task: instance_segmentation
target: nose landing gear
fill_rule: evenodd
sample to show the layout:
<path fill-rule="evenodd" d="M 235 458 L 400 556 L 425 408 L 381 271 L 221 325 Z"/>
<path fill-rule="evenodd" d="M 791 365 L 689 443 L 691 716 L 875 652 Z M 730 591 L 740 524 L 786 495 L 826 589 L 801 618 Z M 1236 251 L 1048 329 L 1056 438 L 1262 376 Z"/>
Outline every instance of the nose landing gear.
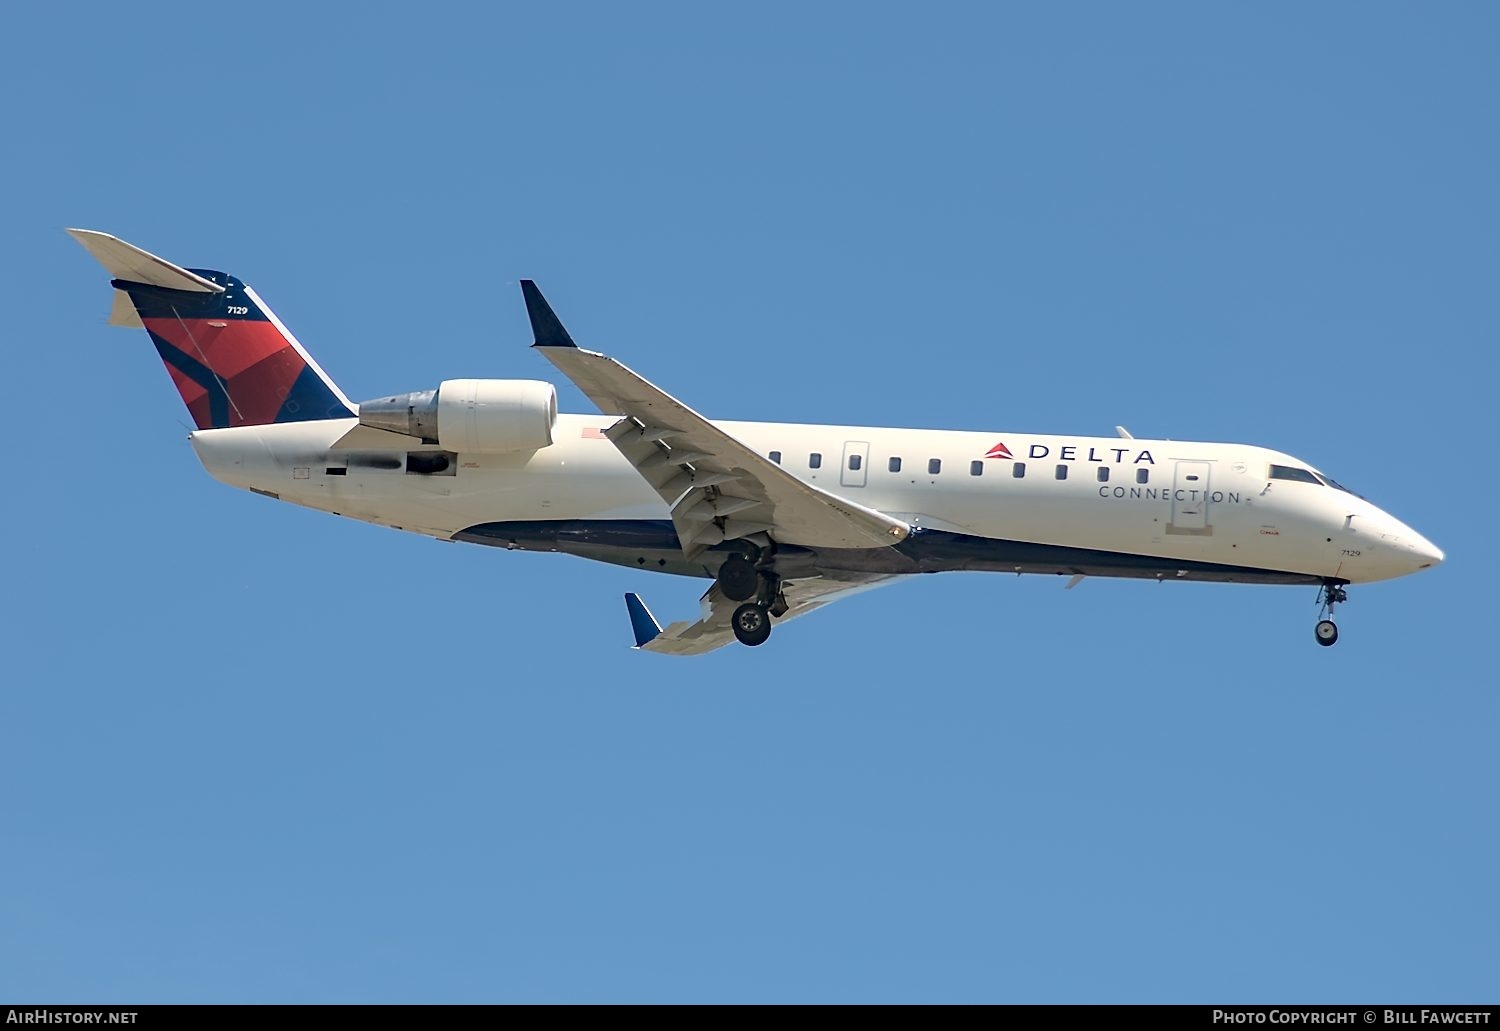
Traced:
<path fill-rule="evenodd" d="M 1327 647 L 1336 643 L 1339 635 L 1337 626 L 1332 617 L 1335 606 L 1348 601 L 1347 589 L 1341 584 L 1330 581 L 1324 583 L 1319 594 L 1320 617 L 1315 627 L 1315 638 L 1319 645 Z"/>

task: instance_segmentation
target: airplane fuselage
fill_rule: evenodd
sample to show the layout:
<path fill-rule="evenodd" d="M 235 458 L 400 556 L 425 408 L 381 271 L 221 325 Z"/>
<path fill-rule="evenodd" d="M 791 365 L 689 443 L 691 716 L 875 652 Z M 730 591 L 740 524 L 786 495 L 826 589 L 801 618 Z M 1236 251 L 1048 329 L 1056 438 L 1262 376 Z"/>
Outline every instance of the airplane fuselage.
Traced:
<path fill-rule="evenodd" d="M 442 539 L 515 549 L 559 552 L 644 570 L 711 578 L 697 618 L 662 626 L 635 592 L 624 597 L 637 648 L 662 654 L 701 655 L 733 641 L 753 647 L 767 642 L 773 624 L 906 574 L 964 570 L 1094 576 L 1319 585 L 1320 612 L 1314 638 L 1325 647 L 1339 640 L 1333 610 L 1347 600 L 1346 585 L 1403 576 L 1441 563 L 1443 553 L 1411 528 L 1292 456 L 1251 445 L 1097 437 L 712 421 L 607 354 L 579 348 L 533 280 L 519 281 L 534 348 L 606 415 L 558 415 L 555 386 L 539 380 L 447 379 L 435 387 L 353 403 L 245 282 L 220 270 L 183 268 L 104 232 L 73 228 L 72 236 L 109 271 L 115 294 L 110 323 L 145 328 L 197 427 L 190 440 L 211 474 L 234 486 L 331 513 Z"/>
<path fill-rule="evenodd" d="M 811 485 L 905 520 L 914 528 L 910 539 L 892 548 L 815 550 L 805 557 L 817 569 L 888 573 L 971 570 L 1277 583 L 1369 582 L 1400 576 L 1440 562 L 1442 554 L 1419 534 L 1366 500 L 1326 482 L 1271 477 L 1272 468 L 1316 472 L 1290 455 L 1249 444 L 719 421 L 717 426 Z M 452 455 L 430 448 L 410 450 L 339 450 L 332 446 L 357 424 L 345 419 L 199 430 L 190 439 L 209 472 L 226 483 L 327 512 L 427 535 L 519 549 L 559 551 L 650 570 L 712 577 L 718 563 L 708 556 L 685 560 L 666 505 L 602 433 L 617 420 L 610 415 L 559 415 L 552 445 L 534 451 Z"/>

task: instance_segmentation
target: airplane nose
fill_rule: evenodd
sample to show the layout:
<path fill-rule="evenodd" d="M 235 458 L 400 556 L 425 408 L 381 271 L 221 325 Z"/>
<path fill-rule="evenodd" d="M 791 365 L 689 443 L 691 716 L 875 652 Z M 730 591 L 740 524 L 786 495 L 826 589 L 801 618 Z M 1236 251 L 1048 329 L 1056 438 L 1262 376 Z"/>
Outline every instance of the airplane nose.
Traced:
<path fill-rule="evenodd" d="M 1433 568 L 1443 563 L 1445 559 L 1444 552 L 1409 526 L 1382 513 L 1383 518 L 1373 530 L 1373 554 L 1378 555 L 1381 566 L 1388 571 L 1385 575 L 1402 576 Z"/>
<path fill-rule="evenodd" d="M 1444 552 L 1424 538 L 1418 536 L 1410 546 L 1413 553 L 1419 562 L 1418 569 L 1434 568 L 1442 563 L 1445 558 Z"/>

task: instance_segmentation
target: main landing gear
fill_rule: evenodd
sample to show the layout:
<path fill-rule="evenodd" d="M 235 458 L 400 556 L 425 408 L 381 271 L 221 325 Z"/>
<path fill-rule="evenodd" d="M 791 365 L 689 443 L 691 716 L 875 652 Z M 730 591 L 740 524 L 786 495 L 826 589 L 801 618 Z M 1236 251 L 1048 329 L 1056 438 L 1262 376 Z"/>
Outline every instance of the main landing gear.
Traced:
<path fill-rule="evenodd" d="M 726 559 L 721 566 L 716 578 L 719 589 L 729 601 L 744 602 L 736 608 L 731 618 L 731 626 L 737 641 L 753 648 L 762 644 L 770 637 L 772 617 L 784 614 L 788 608 L 782 595 L 780 578 L 770 569 L 759 566 L 751 557 L 735 554 Z"/>
<path fill-rule="evenodd" d="M 736 554 L 726 559 L 720 567 L 717 577 L 718 586 L 725 597 L 732 601 L 743 602 L 755 597 L 760 585 L 760 573 L 754 562 L 745 556 Z"/>
<path fill-rule="evenodd" d="M 752 602 L 738 606 L 732 617 L 732 628 L 737 640 L 744 645 L 753 647 L 762 644 L 769 638 L 771 631 L 771 622 L 769 610 L 766 606 Z"/>
<path fill-rule="evenodd" d="M 1332 617 L 1335 606 L 1348 600 L 1347 591 L 1343 585 L 1332 582 L 1325 582 L 1319 593 L 1320 617 L 1315 627 L 1315 638 L 1320 646 L 1331 646 L 1337 642 L 1339 635 L 1338 628 Z"/>

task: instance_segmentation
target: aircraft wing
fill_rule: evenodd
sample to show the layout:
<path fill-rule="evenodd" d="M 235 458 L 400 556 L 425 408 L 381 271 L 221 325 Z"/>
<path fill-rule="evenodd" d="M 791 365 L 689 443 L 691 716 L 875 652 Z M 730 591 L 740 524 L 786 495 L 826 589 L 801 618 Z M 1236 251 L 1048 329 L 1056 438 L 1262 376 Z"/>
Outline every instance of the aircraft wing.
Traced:
<path fill-rule="evenodd" d="M 521 281 L 537 349 L 606 413 L 623 415 L 605 434 L 667 504 L 685 555 L 691 560 L 715 544 L 763 533 L 781 543 L 831 549 L 868 549 L 897 545 L 909 535 L 909 524 L 805 483 L 612 358 L 577 347 L 532 281 Z"/>
<path fill-rule="evenodd" d="M 626 594 L 626 602 L 635 635 L 636 649 L 675 655 L 700 655 L 736 641 L 730 622 L 732 614 L 741 603 L 726 599 L 716 583 L 700 599 L 702 612 L 699 619 L 674 622 L 663 630 L 637 594 Z M 788 604 L 788 610 L 775 621 L 777 625 L 843 598 L 895 580 L 894 576 L 854 574 L 854 578 L 847 580 L 830 579 L 822 576 L 782 581 L 782 592 Z"/>

